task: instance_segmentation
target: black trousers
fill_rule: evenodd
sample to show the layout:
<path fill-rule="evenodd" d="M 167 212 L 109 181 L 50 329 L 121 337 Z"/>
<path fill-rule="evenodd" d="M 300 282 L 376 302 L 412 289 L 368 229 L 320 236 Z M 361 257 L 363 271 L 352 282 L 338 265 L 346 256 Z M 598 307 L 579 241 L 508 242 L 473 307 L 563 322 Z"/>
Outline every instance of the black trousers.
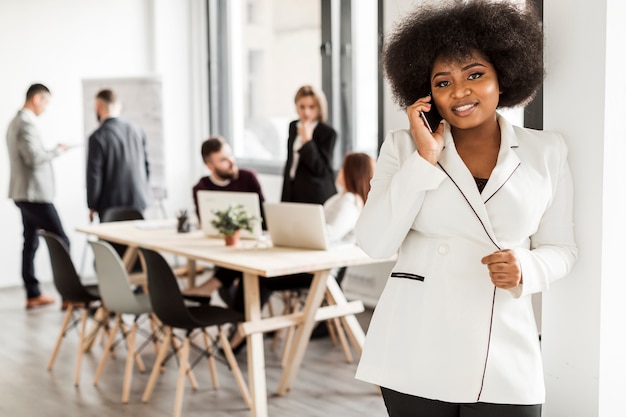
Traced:
<path fill-rule="evenodd" d="M 541 404 L 533 405 L 516 405 L 484 403 L 479 402 L 475 403 L 451 403 L 423 398 L 402 393 L 381 387 L 384 400 L 386 406 L 390 417 L 541 417 Z"/>
<path fill-rule="evenodd" d="M 278 291 L 299 288 L 310 288 L 313 275 L 306 273 L 300 273 L 279 277 L 275 277 L 267 280 L 263 279 L 259 282 L 260 301 L 261 309 L 265 305 L 274 291 Z M 214 273 L 214 277 L 222 283 L 222 287 L 230 294 L 230 301 L 229 306 L 235 310 L 241 312 L 245 312 L 244 293 L 242 282 L 243 275 L 242 272 L 225 268 L 217 267 Z M 234 284 L 239 279 L 238 285 Z"/>
<path fill-rule="evenodd" d="M 22 256 L 22 276 L 26 292 L 27 298 L 37 297 L 41 294 L 38 281 L 35 275 L 34 260 L 36 252 L 39 246 L 39 237 L 36 232 L 41 229 L 58 235 L 64 241 L 69 251 L 70 242 L 63 229 L 60 219 L 56 210 L 52 203 L 40 203 L 17 201 L 15 203 L 21 212 L 23 225 L 23 239 L 24 237 Z"/>

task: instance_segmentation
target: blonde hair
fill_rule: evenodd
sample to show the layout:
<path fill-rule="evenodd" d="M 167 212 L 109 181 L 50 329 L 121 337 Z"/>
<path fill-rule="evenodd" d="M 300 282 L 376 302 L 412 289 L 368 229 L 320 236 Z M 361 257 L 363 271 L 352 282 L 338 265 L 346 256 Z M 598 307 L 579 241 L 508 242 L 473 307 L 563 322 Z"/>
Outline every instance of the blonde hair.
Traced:
<path fill-rule="evenodd" d="M 327 118 L 327 102 L 325 94 L 321 91 L 310 85 L 306 85 L 299 88 L 296 94 L 294 99 L 294 103 L 298 104 L 297 103 L 301 98 L 306 97 L 313 97 L 317 103 L 319 111 L 318 121 L 322 122 L 326 122 Z"/>

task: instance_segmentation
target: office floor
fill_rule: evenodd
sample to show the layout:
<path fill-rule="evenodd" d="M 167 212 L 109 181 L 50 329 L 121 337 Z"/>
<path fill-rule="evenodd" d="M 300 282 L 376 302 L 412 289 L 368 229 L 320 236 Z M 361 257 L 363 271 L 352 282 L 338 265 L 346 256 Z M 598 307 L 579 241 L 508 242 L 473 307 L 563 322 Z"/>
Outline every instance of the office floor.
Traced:
<path fill-rule="evenodd" d="M 126 405 L 120 403 L 125 354 L 123 346 L 116 348 L 117 358 L 108 362 L 98 386 L 91 384 L 103 347 L 97 343 L 90 353 L 84 356 L 80 387 L 73 387 L 73 376 L 77 343 L 77 332 L 70 332 L 64 340 L 52 372 L 47 371 L 46 367 L 64 316 L 58 304 L 29 311 L 24 310 L 23 292 L 21 288 L 0 289 L 0 325 L 2 332 L 0 345 L 0 415 L 25 417 L 46 416 L 54 417 L 87 415 L 91 417 L 126 416 L 172 416 L 176 376 L 176 363 L 168 360 L 165 372 L 161 375 L 149 403 L 143 405 L 141 398 L 155 355 L 153 347 L 149 346 L 141 353 L 148 370 L 143 375 L 135 369 L 130 400 Z M 271 350 L 271 339 L 266 338 L 266 363 L 269 415 L 273 417 L 315 417 L 330 416 L 353 417 L 387 416 L 384 405 L 376 387 L 353 379 L 357 363 L 347 364 L 340 348 L 333 345 L 329 338 L 312 340 L 292 391 L 284 397 L 273 395 L 280 379 L 280 348 L 275 351 Z M 213 389 L 206 361 L 202 361 L 193 369 L 200 388 L 194 392 L 187 382 L 183 404 L 183 416 L 244 417 L 251 415 L 245 407 L 229 370 L 222 361 L 217 364 L 220 386 L 217 390 Z M 247 380 L 246 353 L 244 349 L 236 356 Z M 365 330 L 372 311 L 367 310 L 358 316 Z M 49 285 L 43 287 L 47 294 L 54 294 L 53 288 Z"/>

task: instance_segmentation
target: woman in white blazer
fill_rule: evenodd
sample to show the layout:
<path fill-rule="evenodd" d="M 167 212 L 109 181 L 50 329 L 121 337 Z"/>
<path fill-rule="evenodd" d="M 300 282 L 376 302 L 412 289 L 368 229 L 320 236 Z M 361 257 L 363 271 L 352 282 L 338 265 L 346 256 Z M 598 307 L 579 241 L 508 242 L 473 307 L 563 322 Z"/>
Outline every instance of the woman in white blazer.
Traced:
<path fill-rule="evenodd" d="M 365 252 L 377 259 L 399 254 L 372 318 L 356 378 L 380 385 L 390 417 L 540 416 L 545 396 L 540 346 L 530 295 L 548 289 L 552 282 L 567 275 L 577 256 L 573 227 L 573 190 L 565 143 L 559 134 L 531 130 L 511 125 L 496 109 L 520 105 L 531 98 L 542 81 L 542 32 L 535 12 L 503 2 L 470 1 L 460 5 L 421 8 L 405 19 L 386 42 L 382 62 L 396 100 L 406 110 L 411 129 L 390 132 L 381 149 L 369 196 L 356 227 L 357 240 Z M 432 134 L 421 116 L 435 105 L 444 119 Z"/>

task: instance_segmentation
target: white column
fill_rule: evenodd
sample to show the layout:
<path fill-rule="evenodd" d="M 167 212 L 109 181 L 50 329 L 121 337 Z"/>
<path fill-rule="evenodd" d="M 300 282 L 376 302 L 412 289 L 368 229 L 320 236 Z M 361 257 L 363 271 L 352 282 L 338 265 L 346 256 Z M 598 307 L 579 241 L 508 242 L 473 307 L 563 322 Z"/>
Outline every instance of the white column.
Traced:
<path fill-rule="evenodd" d="M 544 97 L 544 128 L 558 130 L 564 134 L 570 149 L 569 159 L 575 182 L 575 222 L 580 258 L 571 275 L 543 295 L 543 346 L 547 392 L 543 417 L 609 417 L 623 414 L 623 397 L 626 390 L 626 329 L 626 304 L 623 295 L 626 291 L 623 263 L 624 251 L 623 237 L 626 231 L 626 162 L 626 137 L 623 126 L 626 110 L 626 88 L 623 80 L 626 63 L 626 4 L 621 0 L 598 0 L 591 2 L 572 2 L 568 0 L 544 0 L 544 15 L 546 42 L 546 79 Z"/>

